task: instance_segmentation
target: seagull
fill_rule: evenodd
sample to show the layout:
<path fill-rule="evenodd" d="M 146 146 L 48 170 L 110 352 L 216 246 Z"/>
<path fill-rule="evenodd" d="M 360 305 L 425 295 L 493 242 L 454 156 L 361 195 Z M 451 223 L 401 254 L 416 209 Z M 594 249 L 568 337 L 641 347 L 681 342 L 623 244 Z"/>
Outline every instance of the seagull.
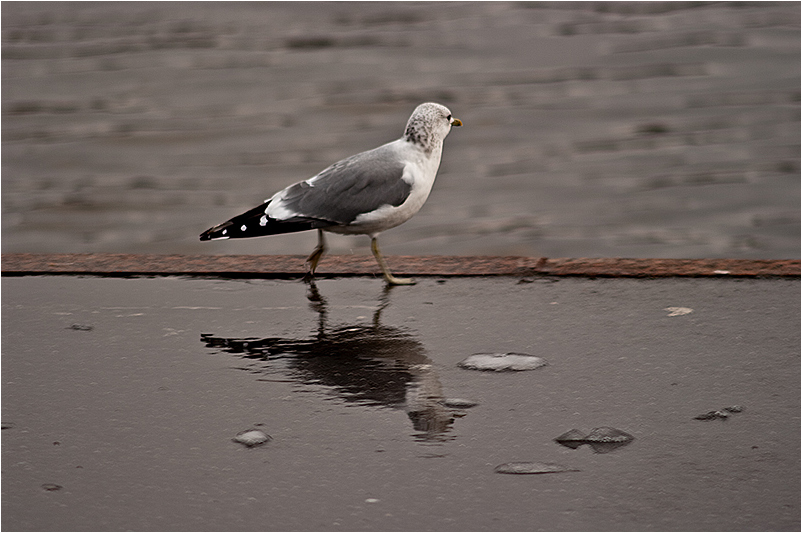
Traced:
<path fill-rule="evenodd" d="M 443 142 L 453 126 L 461 126 L 462 122 L 453 116 L 448 108 L 438 103 L 423 103 L 416 107 L 408 121 L 403 136 L 399 139 L 339 161 L 312 177 L 279 191 L 259 206 L 207 230 L 200 235 L 200 241 L 264 236 L 318 229 L 318 244 L 305 263 L 308 275 L 313 276 L 319 262 L 326 250 L 324 231 L 341 234 L 362 234 L 370 236 L 372 252 L 389 285 L 408 285 L 416 283 L 411 279 L 394 277 L 377 246 L 379 233 L 402 224 L 418 212 L 428 198 L 440 164 Z"/>

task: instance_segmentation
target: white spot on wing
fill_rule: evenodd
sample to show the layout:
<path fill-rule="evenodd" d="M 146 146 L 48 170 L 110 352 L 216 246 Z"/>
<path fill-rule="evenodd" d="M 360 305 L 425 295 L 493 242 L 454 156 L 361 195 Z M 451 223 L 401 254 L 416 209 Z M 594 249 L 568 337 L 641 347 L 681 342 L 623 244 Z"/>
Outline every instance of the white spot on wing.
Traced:
<path fill-rule="evenodd" d="M 268 221 L 268 219 L 266 215 L 263 215 L 260 219 L 259 223 L 261 227 L 262 226 L 266 226 Z"/>
<path fill-rule="evenodd" d="M 247 230 L 247 226 L 246 225 L 242 225 L 240 229 L 240 230 L 244 232 L 245 231 Z"/>
<path fill-rule="evenodd" d="M 286 193 L 286 189 L 277 193 L 271 198 L 269 203 L 265 210 L 265 214 L 269 217 L 278 220 L 285 220 L 300 215 L 287 207 L 286 207 L 283 201 Z"/>

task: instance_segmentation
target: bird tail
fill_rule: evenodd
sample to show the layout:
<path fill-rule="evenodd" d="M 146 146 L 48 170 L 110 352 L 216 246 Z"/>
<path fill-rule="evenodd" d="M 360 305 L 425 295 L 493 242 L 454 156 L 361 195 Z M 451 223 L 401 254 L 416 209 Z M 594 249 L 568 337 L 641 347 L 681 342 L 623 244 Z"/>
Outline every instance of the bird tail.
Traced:
<path fill-rule="evenodd" d="M 296 232 L 326 227 L 335 225 L 328 221 L 317 219 L 297 216 L 284 220 L 280 220 L 269 217 L 264 213 L 269 201 L 246 212 L 207 230 L 200 235 L 200 241 L 254 237 Z"/>

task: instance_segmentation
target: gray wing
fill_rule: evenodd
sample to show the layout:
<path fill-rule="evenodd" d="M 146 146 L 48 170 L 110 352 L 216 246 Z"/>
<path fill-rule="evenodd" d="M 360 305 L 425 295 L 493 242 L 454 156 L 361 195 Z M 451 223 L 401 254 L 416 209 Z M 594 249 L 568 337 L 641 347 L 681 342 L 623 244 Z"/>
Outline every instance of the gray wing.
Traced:
<path fill-rule="evenodd" d="M 385 205 L 398 206 L 404 203 L 411 191 L 411 185 L 402 179 L 404 166 L 393 151 L 385 145 L 376 149 L 356 155 L 338 162 L 329 167 L 311 179 L 297 183 L 287 188 L 280 200 L 282 206 L 300 216 L 329 221 L 342 225 L 349 224 L 361 214 L 371 212 Z"/>

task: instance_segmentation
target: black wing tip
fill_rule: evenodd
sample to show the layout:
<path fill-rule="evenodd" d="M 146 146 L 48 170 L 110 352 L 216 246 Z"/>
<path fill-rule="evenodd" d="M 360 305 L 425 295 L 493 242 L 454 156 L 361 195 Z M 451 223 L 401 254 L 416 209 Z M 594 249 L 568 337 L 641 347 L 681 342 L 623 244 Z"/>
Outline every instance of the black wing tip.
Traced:
<path fill-rule="evenodd" d="M 231 225 L 231 221 L 215 226 L 207 230 L 200 235 L 200 241 L 206 241 L 218 239 L 223 239 L 230 238 L 223 232 Z"/>
<path fill-rule="evenodd" d="M 340 225 L 331 221 L 297 215 L 286 219 L 275 219 L 266 215 L 266 205 L 270 202 L 266 202 L 227 221 L 214 226 L 200 235 L 200 241 L 235 239 L 255 237 L 297 232 Z"/>
<path fill-rule="evenodd" d="M 297 232 L 325 228 L 337 225 L 327 221 L 309 218 L 296 218 L 285 220 L 268 219 L 267 223 L 263 225 L 254 220 L 240 220 L 236 218 L 208 229 L 200 235 L 200 241 L 222 240 L 257 237 Z"/>

